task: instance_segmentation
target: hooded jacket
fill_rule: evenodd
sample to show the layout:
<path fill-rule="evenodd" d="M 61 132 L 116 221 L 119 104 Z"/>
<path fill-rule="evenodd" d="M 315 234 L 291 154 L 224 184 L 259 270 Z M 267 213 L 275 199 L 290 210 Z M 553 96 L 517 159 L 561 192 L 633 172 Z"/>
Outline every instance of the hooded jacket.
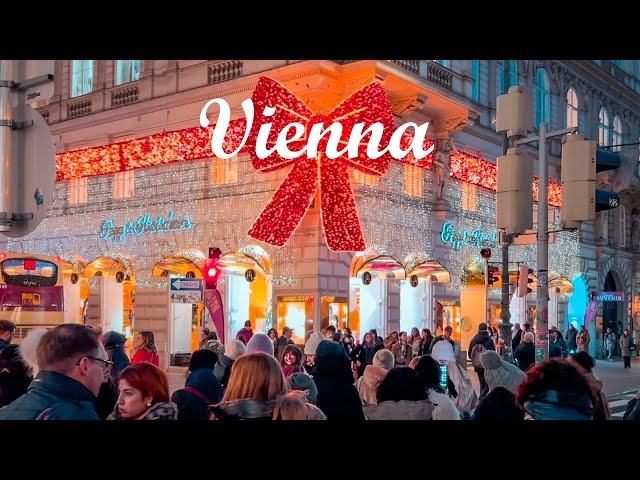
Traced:
<path fill-rule="evenodd" d="M 363 404 L 376 405 L 377 403 L 377 388 L 389 372 L 387 369 L 371 365 L 367 365 L 362 376 L 356 381 L 356 388 Z"/>
<path fill-rule="evenodd" d="M 499 354 L 490 350 L 486 350 L 481 356 L 481 361 L 485 370 L 484 374 L 489 390 L 502 386 L 514 394 L 516 394 L 519 385 L 524 381 L 526 377 L 525 373 L 516 366 L 504 361 L 500 358 Z"/>
<path fill-rule="evenodd" d="M 400 401 L 387 401 L 374 405 L 368 405 L 363 408 L 365 416 L 367 420 L 432 420 L 432 414 L 435 406 L 428 400 L 414 401 L 402 400 Z"/>
<path fill-rule="evenodd" d="M 186 382 L 185 388 L 174 392 L 170 400 L 175 403 L 178 409 L 178 420 L 208 420 L 210 416 L 210 412 L 209 405 L 218 403 L 222 395 L 222 388 L 219 381 L 211 369 L 204 368 L 200 368 L 191 373 Z"/>
<path fill-rule="evenodd" d="M 315 358 L 315 365 L 312 374 L 318 390 L 318 398 L 317 405 L 325 414 L 329 420 L 364 420 L 361 402 L 353 382 L 353 377 L 349 360 L 340 344 L 324 339 L 317 347 Z"/>
<path fill-rule="evenodd" d="M 114 331 L 109 331 L 104 336 L 103 345 L 109 357 L 109 360 L 113 362 L 113 367 L 111 371 L 111 375 L 115 379 L 118 373 L 128 367 L 131 363 L 125 352 L 124 347 L 126 339 L 124 335 Z"/>
<path fill-rule="evenodd" d="M 29 385 L 28 392 L 9 405 L 0 410 L 0 420 L 34 420 L 39 417 L 54 420 L 99 420 L 95 406 L 96 396 L 81 383 L 63 374 L 52 371 L 43 370 L 39 372 L 33 382 Z"/>
<path fill-rule="evenodd" d="M 223 354 L 218 356 L 218 361 L 214 367 L 214 373 L 223 388 L 226 388 L 231 372 L 234 360 L 230 358 Z"/>
<path fill-rule="evenodd" d="M 171 402 L 157 402 L 150 407 L 136 420 L 178 420 L 178 409 L 175 403 Z M 106 420 L 123 420 L 118 411 L 117 406 L 113 413 L 108 416 Z"/>

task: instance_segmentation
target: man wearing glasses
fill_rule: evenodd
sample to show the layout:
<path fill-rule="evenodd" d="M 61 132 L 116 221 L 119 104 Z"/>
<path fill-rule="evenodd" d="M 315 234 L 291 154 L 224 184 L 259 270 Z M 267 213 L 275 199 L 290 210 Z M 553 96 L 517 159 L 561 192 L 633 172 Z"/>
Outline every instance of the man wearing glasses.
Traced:
<path fill-rule="evenodd" d="M 47 332 L 38 344 L 37 353 L 39 372 L 29 387 L 28 392 L 4 408 L 0 409 L 0 420 L 29 420 L 40 419 L 63 420 L 99 420 L 95 405 L 96 399 L 102 383 L 106 380 L 112 365 L 104 348 L 100 342 L 98 333 L 87 326 L 76 324 L 63 324 Z"/>

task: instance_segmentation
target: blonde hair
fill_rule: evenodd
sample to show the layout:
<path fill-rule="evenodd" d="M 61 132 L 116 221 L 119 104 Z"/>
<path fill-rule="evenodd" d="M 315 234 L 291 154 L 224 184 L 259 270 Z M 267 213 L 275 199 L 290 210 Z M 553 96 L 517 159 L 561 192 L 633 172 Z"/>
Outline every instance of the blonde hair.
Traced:
<path fill-rule="evenodd" d="M 286 382 L 280 364 L 273 356 L 260 352 L 240 356 L 233 364 L 228 385 L 222 400 L 223 402 L 244 399 L 251 399 L 263 401 L 276 400 L 277 396 L 286 394 Z"/>
<path fill-rule="evenodd" d="M 408 366 L 410 368 L 415 370 L 419 361 L 422 357 L 420 356 L 415 356 L 410 362 Z"/>
<path fill-rule="evenodd" d="M 293 391 L 285 396 L 278 397 L 273 413 L 272 420 L 308 420 L 309 416 L 303 392 Z"/>
<path fill-rule="evenodd" d="M 533 343 L 535 339 L 535 337 L 533 333 L 531 332 L 526 332 L 523 338 L 523 342 L 526 343 Z"/>

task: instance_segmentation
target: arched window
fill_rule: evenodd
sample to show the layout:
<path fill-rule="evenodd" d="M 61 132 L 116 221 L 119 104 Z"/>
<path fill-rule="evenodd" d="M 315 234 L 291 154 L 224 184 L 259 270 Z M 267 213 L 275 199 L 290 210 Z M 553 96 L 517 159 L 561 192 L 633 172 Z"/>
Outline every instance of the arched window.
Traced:
<path fill-rule="evenodd" d="M 621 149 L 620 145 L 622 144 L 622 122 L 619 115 L 614 116 L 612 134 L 612 139 L 613 151 L 619 152 Z"/>
<path fill-rule="evenodd" d="M 535 117 L 536 121 L 535 127 L 538 128 L 541 123 L 550 123 L 550 90 L 548 74 L 546 72 L 544 68 L 539 68 L 536 74 L 535 96 L 536 106 L 535 111 L 537 112 Z"/>
<path fill-rule="evenodd" d="M 517 60 L 509 60 L 507 61 L 498 61 L 496 65 L 496 94 L 500 95 L 507 92 L 510 87 L 518 85 L 518 81 Z M 504 82 L 504 68 L 506 64 L 508 79 L 508 83 L 505 87 Z"/>
<path fill-rule="evenodd" d="M 480 101 L 479 100 L 479 96 L 480 64 L 480 60 L 472 60 L 471 67 L 471 75 L 473 79 L 473 82 L 471 94 L 471 99 L 476 102 Z"/>
<path fill-rule="evenodd" d="M 598 142 L 599 146 L 604 146 L 609 145 L 610 126 L 609 115 L 606 109 L 602 107 L 599 112 L 598 135 Z"/>
<path fill-rule="evenodd" d="M 566 127 L 578 127 L 578 98 L 576 92 L 573 88 L 569 88 L 567 92 L 566 99 L 567 104 L 566 117 Z"/>

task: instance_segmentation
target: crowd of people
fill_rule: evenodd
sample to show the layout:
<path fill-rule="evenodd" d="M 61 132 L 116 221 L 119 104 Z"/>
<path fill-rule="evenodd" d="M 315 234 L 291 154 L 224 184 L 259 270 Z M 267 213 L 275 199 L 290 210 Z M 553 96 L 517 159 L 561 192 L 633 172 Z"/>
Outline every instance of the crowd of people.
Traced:
<path fill-rule="evenodd" d="M 322 334 L 310 333 L 303 346 L 294 344 L 291 329 L 285 326 L 280 335 L 273 328 L 266 334 L 253 332 L 249 321 L 225 346 L 215 333 L 202 329 L 199 348 L 191 356 L 184 387 L 171 394 L 166 373 L 161 369 L 152 331 L 138 332 L 130 360 L 125 350 L 125 336 L 114 331 L 103 333 L 97 328 L 75 324 L 64 324 L 49 330 L 35 329 L 18 346 L 11 343 L 15 326 L 6 320 L 0 324 L 0 420 L 255 420 L 473 420 L 605 420 L 610 417 L 602 382 L 593 374 L 594 361 L 584 348 L 589 342 L 570 326 L 566 341 L 559 331 L 551 330 L 550 360 L 534 363 L 533 334 L 530 325 L 516 326 L 511 339 L 513 358 L 499 354 L 497 346 L 505 344 L 491 327 L 481 322 L 463 357 L 449 326 L 435 336 L 427 329 L 392 333 L 381 339 L 375 330 L 367 331 L 359 342 L 348 328 L 341 332 L 331 325 Z M 628 404 L 625 419 L 640 420 L 640 395 Z M 466 366 L 468 359 L 478 376 L 480 390 L 476 392 Z"/>

